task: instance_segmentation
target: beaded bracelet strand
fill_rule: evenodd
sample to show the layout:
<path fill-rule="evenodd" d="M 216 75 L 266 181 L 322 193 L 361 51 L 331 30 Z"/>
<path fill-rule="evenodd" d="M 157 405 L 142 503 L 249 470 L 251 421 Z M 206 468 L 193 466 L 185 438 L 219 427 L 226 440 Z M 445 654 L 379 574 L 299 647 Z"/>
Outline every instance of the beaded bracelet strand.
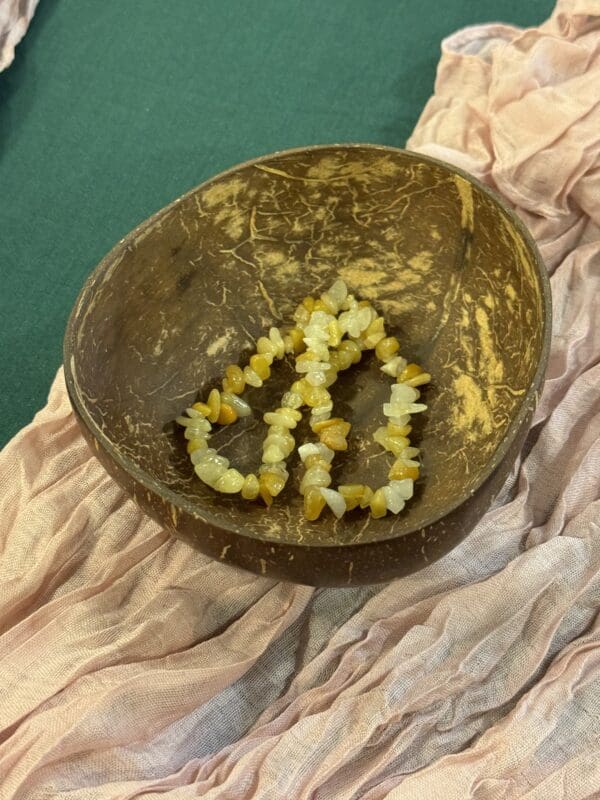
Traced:
<path fill-rule="evenodd" d="M 269 337 L 260 337 L 257 343 L 257 351 L 243 370 L 237 364 L 226 367 L 222 393 L 215 389 L 211 390 L 206 403 L 194 403 L 187 411 L 187 416 L 178 417 L 176 421 L 185 428 L 185 436 L 189 440 L 187 449 L 198 477 L 213 489 L 228 494 L 240 493 L 244 499 L 253 500 L 260 496 L 266 505 L 271 505 L 273 500 L 283 489 L 289 476 L 284 460 L 294 451 L 295 441 L 290 432 L 303 416 L 299 410 L 304 400 L 294 391 L 286 392 L 278 409 L 265 414 L 263 418 L 269 427 L 263 446 L 263 461 L 257 474 L 244 475 L 230 465 L 229 460 L 207 445 L 214 424 L 232 424 L 238 417 L 251 415 L 251 408 L 240 397 L 247 385 L 259 387 L 269 378 L 273 359 L 282 359 L 285 353 L 301 354 L 307 343 L 321 341 L 322 337 L 318 325 L 321 320 L 318 316 L 306 331 L 296 326 L 284 335 L 275 327 L 270 328 Z M 327 325 L 336 320 L 330 311 L 338 309 L 332 296 L 325 305 L 326 300 L 320 300 L 326 311 L 318 310 L 314 313 L 327 317 Z M 331 333 L 324 338 L 331 343 Z M 311 357 L 317 356 L 320 350 L 316 349 Z M 303 317 L 298 309 L 295 316 Z M 313 385 L 321 382 L 313 379 Z M 339 334 L 335 334 L 334 339 L 339 339 Z M 309 314 L 309 322 L 314 315 Z M 326 292 L 323 298 L 330 297 Z"/>
<path fill-rule="evenodd" d="M 418 449 L 409 447 L 410 414 L 424 410 L 426 406 L 414 402 L 418 397 L 417 386 L 430 382 L 430 376 L 417 366 L 397 355 L 399 344 L 396 338 L 386 336 L 384 322 L 368 301 L 358 301 L 348 293 L 343 281 L 339 280 L 318 299 L 306 297 L 293 314 L 296 326 L 285 333 L 271 327 L 268 337 L 259 337 L 256 352 L 244 369 L 232 364 L 226 368 L 222 391 L 213 388 L 205 403 L 194 403 L 177 422 L 184 427 L 188 451 L 198 477 L 212 488 L 225 493 L 240 493 L 245 499 L 254 500 L 260 496 L 268 506 L 282 490 L 289 476 L 285 462 L 294 450 L 295 441 L 291 433 L 302 417 L 301 407 L 310 407 L 310 428 L 319 436 L 319 443 L 301 445 L 299 453 L 306 470 L 300 486 L 307 518 L 316 520 L 327 503 L 337 517 L 358 506 L 369 507 L 373 516 L 383 516 L 388 510 L 397 514 L 412 494 L 412 483 L 419 475 Z M 390 484 L 375 491 L 364 485 L 343 485 L 331 490 L 329 473 L 335 450 L 346 450 L 350 423 L 331 416 L 333 404 L 328 388 L 334 384 L 339 372 L 360 361 L 363 351 L 372 349 L 383 362 L 382 370 L 398 380 L 383 410 L 390 422 L 375 432 L 373 439 L 398 456 L 389 474 Z M 283 396 L 279 408 L 262 417 L 269 427 L 263 446 L 263 462 L 257 472 L 245 476 L 229 465 L 229 460 L 207 445 L 214 424 L 231 424 L 239 417 L 251 415 L 251 409 L 240 396 L 247 385 L 259 387 L 269 378 L 273 361 L 287 354 L 295 354 L 295 367 L 300 377 Z"/>
<path fill-rule="evenodd" d="M 392 387 L 389 402 L 384 404 L 383 410 L 389 421 L 386 426 L 378 428 L 373 435 L 374 441 L 397 457 L 388 474 L 389 484 L 374 490 L 364 484 L 346 484 L 332 490 L 330 474 L 334 452 L 325 446 L 323 435 L 327 430 L 327 423 L 312 426 L 313 432 L 319 433 L 319 444 L 306 443 L 299 448 L 299 455 L 306 469 L 298 490 L 304 495 L 304 512 L 308 520 L 317 520 L 326 504 L 339 519 L 348 510 L 370 507 L 371 515 L 376 518 L 384 516 L 388 511 L 398 514 L 413 494 L 413 485 L 419 474 L 418 449 L 410 446 L 408 435 L 411 431 L 410 421 L 411 415 L 426 410 L 426 405 L 417 402 L 419 395 L 418 386 L 428 383 L 432 377 L 415 364 L 408 364 L 398 353 L 400 345 L 396 337 L 386 335 L 383 318 L 376 314 L 364 331 L 353 330 L 354 340 L 362 349 L 374 349 L 379 360 L 383 362 L 382 371 L 398 381 Z M 349 432 L 350 426 L 342 420 L 336 420 L 336 425 L 345 424 Z"/>

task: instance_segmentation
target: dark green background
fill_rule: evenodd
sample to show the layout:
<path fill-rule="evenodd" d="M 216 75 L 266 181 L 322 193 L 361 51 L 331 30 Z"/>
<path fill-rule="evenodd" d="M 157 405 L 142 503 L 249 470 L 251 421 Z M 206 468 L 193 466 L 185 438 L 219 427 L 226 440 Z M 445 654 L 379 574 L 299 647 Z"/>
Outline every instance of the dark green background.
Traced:
<path fill-rule="evenodd" d="M 43 0 L 11 67 L 0 76 L 0 376 L 0 446 L 21 427 L 45 401 L 49 385 L 61 360 L 62 337 L 68 313 L 86 276 L 110 247 L 140 221 L 191 187 L 232 164 L 278 149 L 316 143 L 357 141 L 403 145 L 432 89 L 441 39 L 463 25 L 500 20 L 524 26 L 538 24 L 550 14 L 552 0 L 203 0 Z"/>

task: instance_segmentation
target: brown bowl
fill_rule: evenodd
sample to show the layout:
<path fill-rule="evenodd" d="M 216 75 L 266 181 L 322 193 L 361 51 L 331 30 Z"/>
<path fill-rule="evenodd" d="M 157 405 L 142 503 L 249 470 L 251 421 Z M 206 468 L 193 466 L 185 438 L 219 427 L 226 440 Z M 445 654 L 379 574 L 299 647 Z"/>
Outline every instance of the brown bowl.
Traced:
<path fill-rule="evenodd" d="M 541 388 L 549 348 L 551 308 L 548 280 L 535 245 L 519 219 L 485 187 L 453 167 L 419 155 L 387 147 L 354 145 L 316 147 L 273 154 L 231 169 L 184 195 L 135 229 L 106 256 L 86 282 L 69 320 L 64 350 L 67 387 L 83 432 L 107 470 L 146 512 L 178 536 L 213 557 L 265 575 L 313 585 L 345 585 L 384 581 L 417 570 L 451 550 L 473 528 L 498 492 L 522 444 Z M 290 481 L 271 509 L 213 492 L 193 476 L 180 432 L 174 430 L 172 418 L 219 383 L 226 364 L 244 361 L 267 326 L 288 321 L 300 298 L 326 288 L 339 275 L 357 295 L 372 300 L 401 341 L 403 355 L 426 366 L 434 381 L 423 393 L 429 408 L 416 425 L 411 438 L 422 450 L 423 470 L 413 499 L 402 514 L 375 520 L 362 512 L 351 512 L 338 522 L 326 512 L 317 523 L 304 521 L 294 462 Z M 384 482 L 389 462 L 370 440 L 390 385 L 371 358 L 342 376 L 333 391 L 338 412 L 353 422 L 350 450 L 335 460 L 334 483 L 360 481 L 374 486 Z M 290 365 L 282 364 L 265 387 L 245 393 L 257 415 L 218 433 L 213 439 L 241 470 L 256 470 L 264 431 L 260 412 L 274 407 L 293 377 Z M 307 436 L 307 429 L 299 427 L 297 439 Z"/>

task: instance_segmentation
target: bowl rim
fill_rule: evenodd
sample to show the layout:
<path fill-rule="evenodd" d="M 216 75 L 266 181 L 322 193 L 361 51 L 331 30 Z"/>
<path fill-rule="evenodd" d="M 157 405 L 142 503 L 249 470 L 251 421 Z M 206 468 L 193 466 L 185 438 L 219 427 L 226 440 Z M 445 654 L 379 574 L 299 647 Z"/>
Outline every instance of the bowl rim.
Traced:
<path fill-rule="evenodd" d="M 466 171 L 447 162 L 415 151 L 389 145 L 354 142 L 311 145 L 274 151 L 236 164 L 212 176 L 185 192 L 141 222 L 115 244 L 86 278 L 69 315 L 63 343 L 63 355 L 65 379 L 70 400 L 78 414 L 96 441 L 118 465 L 121 469 L 144 488 L 175 508 L 199 521 L 243 538 L 286 547 L 358 549 L 410 536 L 440 522 L 470 500 L 492 476 L 507 454 L 531 408 L 537 405 L 549 358 L 552 327 L 552 311 L 551 290 L 548 274 L 535 240 L 521 219 L 501 196 Z M 89 414 L 81 399 L 75 365 L 75 326 L 80 310 L 96 284 L 115 263 L 115 257 L 158 220 L 192 195 L 215 182 L 246 168 L 278 157 L 330 149 L 351 150 L 368 150 L 398 154 L 439 167 L 459 176 L 477 188 L 503 211 L 529 249 L 541 290 L 542 322 L 543 328 L 540 355 L 535 373 L 515 415 L 476 484 L 441 514 L 434 514 L 415 527 L 403 532 L 364 542 L 291 541 L 283 537 L 276 540 L 254 534 L 242 526 L 238 528 L 170 489 L 120 452 Z"/>

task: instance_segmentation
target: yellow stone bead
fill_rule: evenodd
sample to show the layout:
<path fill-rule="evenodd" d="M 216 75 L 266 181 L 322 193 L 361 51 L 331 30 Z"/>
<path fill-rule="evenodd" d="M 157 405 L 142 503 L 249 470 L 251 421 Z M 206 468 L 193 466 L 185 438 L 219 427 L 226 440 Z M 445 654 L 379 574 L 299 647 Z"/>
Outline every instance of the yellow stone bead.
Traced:
<path fill-rule="evenodd" d="M 339 347 L 339 352 L 349 352 L 352 356 L 352 363 L 357 364 L 361 359 L 362 355 L 362 351 L 360 347 L 356 342 L 349 340 L 344 340 Z"/>
<path fill-rule="evenodd" d="M 408 381 L 418 376 L 423 372 L 422 368 L 418 365 L 414 363 L 409 363 L 402 372 L 398 375 L 397 382 L 399 383 Z"/>
<path fill-rule="evenodd" d="M 256 354 L 250 358 L 250 366 L 259 376 L 263 381 L 269 378 L 271 371 L 270 366 L 264 355 Z"/>
<path fill-rule="evenodd" d="M 403 450 L 411 444 L 407 437 L 397 436 L 387 436 L 383 442 L 380 442 L 384 448 L 397 456 L 401 455 Z"/>
<path fill-rule="evenodd" d="M 334 384 L 338 377 L 337 370 L 331 368 L 325 372 L 325 382 L 322 386 L 327 389 Z"/>
<path fill-rule="evenodd" d="M 256 350 L 258 354 L 269 354 L 275 356 L 277 349 L 276 345 L 267 337 L 260 337 L 257 342 Z"/>
<path fill-rule="evenodd" d="M 331 424 L 316 431 L 315 428 L 324 423 L 316 423 L 313 429 L 318 433 L 320 442 L 335 451 L 344 451 L 348 449 L 348 445 L 346 438 L 351 428 L 351 424 L 339 418 L 335 418 L 332 420 L 328 420 Z"/>
<path fill-rule="evenodd" d="M 297 356 L 296 363 L 300 364 L 308 362 L 313 362 L 318 360 L 317 355 L 314 353 L 309 351 L 301 354 Z"/>
<path fill-rule="evenodd" d="M 313 432 L 318 433 L 335 424 L 341 419 L 339 418 L 330 418 L 330 419 L 317 422 L 311 425 Z"/>
<path fill-rule="evenodd" d="M 331 419 L 326 419 L 321 422 L 315 422 L 312 428 L 315 433 L 321 433 L 321 431 L 333 428 L 334 429 L 343 436 L 348 436 L 352 425 L 344 419 L 340 417 L 331 417 Z"/>
<path fill-rule="evenodd" d="M 261 498 L 267 507 L 272 506 L 273 502 L 273 498 L 259 478 L 259 493 Z"/>
<path fill-rule="evenodd" d="M 217 423 L 221 425 L 227 425 L 231 424 L 237 420 L 238 416 L 236 412 L 229 404 L 221 402 Z"/>
<path fill-rule="evenodd" d="M 255 474 L 250 473 L 246 477 L 241 492 L 242 498 L 249 500 L 255 500 L 259 494 L 259 481 Z"/>
<path fill-rule="evenodd" d="M 399 351 L 400 345 L 396 337 L 391 336 L 382 339 L 378 342 L 375 348 L 376 356 L 382 361 L 386 361 Z"/>
<path fill-rule="evenodd" d="M 361 336 L 361 338 L 367 348 L 370 349 L 374 348 L 385 336 L 384 321 L 382 317 L 376 317 L 370 324 Z"/>
<path fill-rule="evenodd" d="M 217 389 L 213 389 L 210 393 L 207 402 L 210 412 L 208 416 L 208 420 L 212 423 L 216 422 L 218 418 L 220 410 L 221 401 L 220 400 L 220 393 Z"/>
<path fill-rule="evenodd" d="M 409 386 L 416 388 L 418 386 L 419 386 L 428 384 L 431 380 L 431 374 L 423 372 L 416 376 L 404 382 L 406 382 Z"/>
<path fill-rule="evenodd" d="M 391 480 L 401 480 L 409 478 L 415 481 L 419 478 L 419 467 L 413 466 L 405 466 L 403 460 L 404 459 L 398 459 L 392 466 L 388 474 L 388 478 Z"/>
<path fill-rule="evenodd" d="M 304 335 L 303 331 L 299 327 L 294 327 L 288 331 L 288 335 L 289 335 L 293 345 L 294 353 L 299 354 L 305 350 Z"/>
<path fill-rule="evenodd" d="M 311 312 L 302 304 L 300 304 L 294 313 L 294 321 L 300 326 L 306 326 L 309 321 L 311 316 Z"/>
<path fill-rule="evenodd" d="M 310 521 L 314 521 L 318 519 L 326 503 L 318 487 L 308 487 L 304 495 L 304 510 L 305 518 Z"/>
<path fill-rule="evenodd" d="M 338 309 L 329 297 L 324 293 L 317 302 L 320 304 L 318 309 L 315 302 L 315 310 L 324 310 L 328 313 L 335 315 L 338 313 Z"/>
<path fill-rule="evenodd" d="M 353 363 L 353 354 L 345 349 L 341 351 L 331 353 L 330 362 L 336 363 L 338 371 L 343 370 L 347 370 Z"/>
<path fill-rule="evenodd" d="M 240 492 L 244 484 L 244 476 L 237 470 L 229 467 L 217 480 L 215 486 L 215 490 L 228 494 L 234 494 Z"/>
<path fill-rule="evenodd" d="M 345 451 L 348 449 L 348 445 L 347 441 L 344 437 L 337 434 L 329 429 L 327 429 L 319 434 L 319 441 L 335 451 Z"/>
<path fill-rule="evenodd" d="M 385 331 L 385 322 L 382 316 L 378 316 L 370 323 L 365 332 L 367 335 L 371 335 L 375 333 L 380 333 Z"/>
<path fill-rule="evenodd" d="M 337 347 L 341 343 L 343 332 L 340 324 L 337 319 L 333 319 L 328 325 L 328 335 L 329 333 L 328 345 L 331 347 Z"/>
<path fill-rule="evenodd" d="M 195 410 L 202 414 L 204 417 L 208 417 L 211 411 L 210 407 L 206 404 L 202 402 L 195 402 L 191 407 Z"/>
<path fill-rule="evenodd" d="M 245 385 L 245 381 L 243 371 L 238 365 L 233 365 L 233 364 L 226 367 L 225 374 L 225 378 L 223 384 L 224 391 L 235 394 L 240 394 L 244 391 Z M 227 388 L 225 388 L 225 380 L 227 383 Z"/>
<path fill-rule="evenodd" d="M 330 366 L 330 371 L 338 372 L 342 367 L 343 359 L 341 353 L 336 350 L 332 350 L 330 354 L 329 362 Z"/>
<path fill-rule="evenodd" d="M 388 421 L 387 427 L 387 431 L 390 436 L 397 437 L 407 437 L 413 429 L 411 425 L 400 426 Z"/>
<path fill-rule="evenodd" d="M 259 477 L 259 491 L 260 495 L 267 506 L 272 505 L 273 499 L 276 496 L 283 490 L 286 482 L 282 475 L 276 472 L 263 472 Z"/>
<path fill-rule="evenodd" d="M 208 446 L 207 440 L 204 438 L 196 438 L 188 441 L 186 449 L 188 454 L 190 454 L 195 451 L 199 449 L 206 449 Z"/>
<path fill-rule="evenodd" d="M 371 488 L 365 485 L 363 487 L 363 495 L 360 504 L 361 510 L 369 506 L 374 494 Z"/>
<path fill-rule="evenodd" d="M 385 495 L 382 488 L 376 490 L 370 502 L 371 515 L 375 518 L 383 518 L 387 513 L 387 507 Z"/>
<path fill-rule="evenodd" d="M 304 462 L 304 466 L 306 470 L 315 467 L 330 472 L 331 470 L 331 463 L 326 461 L 318 454 L 314 454 L 308 456 Z"/>
<path fill-rule="evenodd" d="M 272 497 L 276 497 L 284 488 L 286 481 L 284 477 L 279 472 L 265 472 L 261 474 L 259 481 L 268 491 Z"/>
<path fill-rule="evenodd" d="M 247 384 L 254 387 L 259 387 L 263 385 L 263 382 L 259 375 L 249 365 L 244 368 L 244 377 Z"/>
<path fill-rule="evenodd" d="M 345 500 L 347 510 L 353 510 L 359 505 L 363 497 L 365 487 L 361 484 L 350 484 L 346 485 L 341 485 L 337 488 L 339 492 Z"/>
<path fill-rule="evenodd" d="M 290 386 L 290 391 L 295 393 L 299 395 L 303 398 L 306 385 L 309 386 L 308 382 L 304 379 L 300 379 L 292 383 L 291 388 Z"/>
<path fill-rule="evenodd" d="M 325 405 L 330 402 L 331 397 L 327 389 L 321 386 L 311 386 L 307 381 L 306 388 L 301 396 L 305 404 L 312 408 L 319 406 Z"/>
<path fill-rule="evenodd" d="M 295 409 L 287 407 L 288 408 L 279 408 L 272 412 L 267 412 L 263 415 L 263 419 L 266 424 L 270 426 L 281 426 L 290 429 L 296 428 L 298 423 L 302 418 L 302 413 Z"/>

